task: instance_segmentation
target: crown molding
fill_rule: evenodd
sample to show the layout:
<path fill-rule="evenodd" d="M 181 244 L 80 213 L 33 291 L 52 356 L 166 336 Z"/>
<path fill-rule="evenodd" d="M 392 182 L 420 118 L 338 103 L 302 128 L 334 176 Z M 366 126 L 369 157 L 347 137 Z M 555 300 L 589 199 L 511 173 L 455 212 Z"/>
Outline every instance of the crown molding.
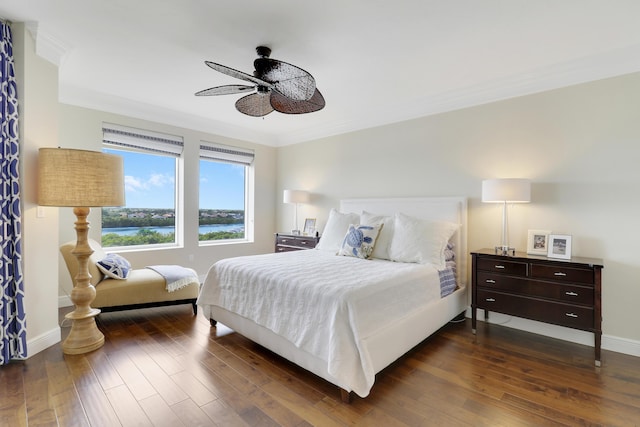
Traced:
<path fill-rule="evenodd" d="M 100 92 L 66 85 L 60 88 L 59 99 L 61 103 L 87 108 L 149 121 L 167 124 L 172 126 L 194 130 L 225 137 L 270 146 L 276 146 L 278 141 L 275 137 L 261 132 L 257 132 L 247 128 L 231 125 L 227 123 L 186 113 L 136 101 Z"/>
<path fill-rule="evenodd" d="M 560 63 L 522 74 L 513 75 L 472 86 L 422 97 L 411 103 L 399 104 L 388 104 L 384 109 L 354 120 L 328 123 L 283 135 L 279 139 L 279 145 L 283 146 L 364 129 L 381 126 L 481 105 L 508 99 L 534 94 L 613 77 L 640 72 L 640 44 L 603 53 L 599 55 L 586 57 Z"/>
<path fill-rule="evenodd" d="M 25 25 L 35 41 L 36 50 L 36 54 L 59 67 L 65 54 L 70 50 L 72 46 L 53 36 L 40 28 L 37 22 L 33 21 L 29 21 L 25 23 Z"/>

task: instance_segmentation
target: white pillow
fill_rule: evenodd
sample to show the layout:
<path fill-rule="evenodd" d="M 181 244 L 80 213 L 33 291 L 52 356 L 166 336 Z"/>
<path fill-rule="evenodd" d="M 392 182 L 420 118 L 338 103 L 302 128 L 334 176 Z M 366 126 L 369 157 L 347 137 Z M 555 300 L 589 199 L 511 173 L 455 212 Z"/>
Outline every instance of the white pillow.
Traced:
<path fill-rule="evenodd" d="M 394 217 L 374 214 L 366 211 L 363 211 L 360 218 L 360 224 L 365 225 L 383 224 L 373 250 L 371 257 L 374 258 L 390 260 L 389 249 L 393 235 Z"/>
<path fill-rule="evenodd" d="M 370 258 L 374 250 L 376 244 L 376 240 L 382 226 L 381 224 L 367 225 L 355 225 L 351 224 L 343 240 L 343 242 L 338 255 L 357 257 L 359 258 L 366 259 Z"/>
<path fill-rule="evenodd" d="M 445 249 L 449 240 L 458 228 L 459 224 L 418 219 L 401 213 L 396 213 L 394 220 L 394 232 L 389 251 L 390 259 L 399 262 L 431 264 L 440 270 L 446 268 L 445 255 Z"/>
<path fill-rule="evenodd" d="M 323 231 L 319 242 L 316 248 L 319 250 L 332 251 L 334 254 L 338 252 L 342 244 L 345 235 L 350 224 L 358 224 L 360 220 L 360 215 L 353 213 L 341 213 L 335 209 L 331 209 L 327 222 Z"/>

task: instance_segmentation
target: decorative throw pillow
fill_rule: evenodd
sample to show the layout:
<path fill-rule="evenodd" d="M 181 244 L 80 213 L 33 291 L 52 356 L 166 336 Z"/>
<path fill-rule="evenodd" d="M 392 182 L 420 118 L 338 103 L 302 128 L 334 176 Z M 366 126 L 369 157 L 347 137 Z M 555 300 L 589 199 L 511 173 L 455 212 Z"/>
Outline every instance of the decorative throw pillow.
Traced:
<path fill-rule="evenodd" d="M 371 257 L 374 258 L 390 260 L 389 249 L 393 235 L 393 231 L 394 217 L 392 216 L 379 215 L 364 211 L 363 211 L 361 215 L 360 225 L 369 225 L 382 224 L 381 228 L 374 247 Z"/>
<path fill-rule="evenodd" d="M 359 223 L 360 217 L 358 214 L 352 213 L 341 213 L 335 209 L 331 209 L 329 216 L 316 249 L 330 251 L 335 254 L 339 251 L 346 232 L 348 229 L 350 224 L 355 224 Z"/>
<path fill-rule="evenodd" d="M 104 258 L 97 262 L 97 267 L 107 276 L 111 278 L 116 279 L 123 280 L 127 278 L 131 269 L 131 264 L 123 257 L 119 255 L 115 254 L 109 254 Z"/>
<path fill-rule="evenodd" d="M 382 226 L 381 224 L 369 225 L 355 225 L 351 224 L 343 240 L 342 246 L 339 252 L 339 255 L 350 256 L 366 259 L 370 258 L 374 250 L 374 249 L 378 235 Z"/>
<path fill-rule="evenodd" d="M 440 280 L 441 296 L 443 298 L 448 295 L 454 292 L 457 287 L 455 273 L 452 269 L 446 267 L 446 269 L 438 271 Z"/>
<path fill-rule="evenodd" d="M 446 268 L 445 257 L 445 249 L 451 237 L 460 226 L 454 223 L 418 219 L 398 212 L 395 216 L 393 237 L 389 251 L 391 260 L 400 262 L 432 264 L 438 269 Z"/>

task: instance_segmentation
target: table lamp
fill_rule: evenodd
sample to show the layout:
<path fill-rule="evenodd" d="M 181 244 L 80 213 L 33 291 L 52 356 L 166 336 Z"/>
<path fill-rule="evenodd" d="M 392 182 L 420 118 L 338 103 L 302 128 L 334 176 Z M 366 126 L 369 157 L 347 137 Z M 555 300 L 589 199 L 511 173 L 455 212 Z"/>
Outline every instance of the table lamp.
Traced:
<path fill-rule="evenodd" d="M 516 252 L 514 248 L 509 247 L 507 209 L 507 203 L 526 203 L 530 202 L 530 181 L 526 179 L 491 179 L 482 181 L 482 202 L 491 203 L 503 203 L 502 216 L 502 232 L 501 245 L 495 247 L 496 254 L 506 255 Z"/>
<path fill-rule="evenodd" d="M 299 235 L 300 231 L 298 227 L 298 220 L 297 216 L 298 204 L 303 203 L 308 203 L 310 199 L 310 196 L 308 192 L 303 190 L 284 190 L 283 199 L 283 203 L 295 204 L 294 219 L 294 226 L 291 234 L 295 234 Z"/>
<path fill-rule="evenodd" d="M 73 207 L 73 211 L 77 218 L 75 225 L 77 240 L 75 248 L 72 252 L 78 260 L 79 267 L 70 297 L 75 306 L 75 310 L 64 316 L 72 321 L 71 330 L 62 345 L 63 352 L 67 354 L 82 354 L 100 348 L 104 343 L 104 337 L 97 327 L 95 317 L 100 313 L 99 309 L 91 308 L 90 304 L 95 298 L 96 292 L 94 287 L 90 282 L 91 277 L 88 266 L 88 261 L 93 251 L 88 242 L 89 223 L 86 219 L 90 212 L 90 207 L 121 206 L 125 204 L 124 191 L 124 175 L 123 160 L 120 156 L 93 151 L 57 148 L 40 148 L 38 160 L 38 204 L 42 206 Z"/>

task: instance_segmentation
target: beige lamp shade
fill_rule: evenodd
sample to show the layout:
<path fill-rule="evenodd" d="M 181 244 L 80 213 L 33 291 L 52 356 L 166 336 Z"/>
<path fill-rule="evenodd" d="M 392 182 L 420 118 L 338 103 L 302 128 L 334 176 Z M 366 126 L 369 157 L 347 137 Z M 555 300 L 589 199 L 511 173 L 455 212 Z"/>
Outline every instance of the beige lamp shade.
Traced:
<path fill-rule="evenodd" d="M 39 152 L 38 163 L 39 174 L 38 179 L 38 204 L 42 206 L 79 207 L 123 206 L 125 202 L 124 191 L 124 168 L 122 156 L 93 151 L 74 149 L 52 148 L 41 148 Z"/>
<path fill-rule="evenodd" d="M 512 203 L 527 203 L 531 201 L 531 185 L 529 180 L 525 179 L 520 179 L 510 178 L 508 179 L 494 179 L 484 180 L 482 183 L 482 202 L 490 202 L 501 203 L 505 202 Z"/>
<path fill-rule="evenodd" d="M 298 203 L 308 203 L 310 199 L 310 196 L 308 192 L 303 190 L 284 190 L 283 197 L 283 203 L 289 203 L 293 204 Z"/>

